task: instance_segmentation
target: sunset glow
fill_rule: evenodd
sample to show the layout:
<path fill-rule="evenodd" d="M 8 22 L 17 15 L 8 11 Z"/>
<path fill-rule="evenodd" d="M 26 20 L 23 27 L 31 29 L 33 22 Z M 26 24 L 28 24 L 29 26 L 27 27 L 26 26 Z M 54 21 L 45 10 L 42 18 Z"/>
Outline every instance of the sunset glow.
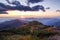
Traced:
<path fill-rule="evenodd" d="M 53 17 L 60 16 L 60 13 L 56 12 L 49 11 L 45 12 L 40 11 L 36 12 L 37 11 L 32 12 L 28 11 L 27 12 L 15 10 L 16 11 L 8 11 L 7 10 L 8 14 L 0 14 L 0 17 L 19 17 L 23 18 L 34 17 L 45 17 L 45 18 L 49 17 Z"/>

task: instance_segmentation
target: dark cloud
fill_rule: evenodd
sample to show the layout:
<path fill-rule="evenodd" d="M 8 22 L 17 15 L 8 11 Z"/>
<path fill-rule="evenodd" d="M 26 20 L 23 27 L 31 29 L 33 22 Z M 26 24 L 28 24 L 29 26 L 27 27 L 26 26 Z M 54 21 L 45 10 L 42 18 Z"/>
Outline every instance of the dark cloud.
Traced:
<path fill-rule="evenodd" d="M 44 6 L 40 5 L 38 5 L 31 8 L 36 11 L 43 10 L 41 11 L 45 12 L 45 10 Z"/>
<path fill-rule="evenodd" d="M 60 12 L 60 10 L 55 10 L 58 12 Z"/>
<path fill-rule="evenodd" d="M 6 1 L 10 4 L 17 5 L 15 6 L 5 5 L 2 3 L 0 3 L 0 7 L 2 7 L 2 9 L 0 9 L 0 11 L 4 11 L 11 10 L 18 10 L 29 11 L 36 11 L 43 10 L 41 11 L 45 12 L 45 10 L 44 6 L 40 5 L 37 5 L 32 7 L 21 5 L 19 1 L 15 1 L 11 3 L 7 0 Z M 36 0 L 36 1 L 37 1 L 38 0 Z"/>
<path fill-rule="evenodd" d="M 50 9 L 50 7 L 45 8 L 48 9 Z"/>
<path fill-rule="evenodd" d="M 0 11 L 0 14 L 8 14 L 8 13 L 4 11 Z"/>
<path fill-rule="evenodd" d="M 30 1 L 32 3 L 36 3 L 44 1 L 42 0 L 28 0 L 28 4 Z"/>
<path fill-rule="evenodd" d="M 7 14 L 9 13 L 5 12 L 6 8 L 5 10 L 5 5 L 1 3 L 0 4 L 0 14 Z"/>
<path fill-rule="evenodd" d="M 1 11 L 5 10 L 5 5 L 2 3 L 0 3 L 0 11 Z"/>
<path fill-rule="evenodd" d="M 10 4 L 16 5 L 20 5 L 20 2 L 19 1 L 15 1 L 11 2 L 9 0 L 5 0 Z"/>

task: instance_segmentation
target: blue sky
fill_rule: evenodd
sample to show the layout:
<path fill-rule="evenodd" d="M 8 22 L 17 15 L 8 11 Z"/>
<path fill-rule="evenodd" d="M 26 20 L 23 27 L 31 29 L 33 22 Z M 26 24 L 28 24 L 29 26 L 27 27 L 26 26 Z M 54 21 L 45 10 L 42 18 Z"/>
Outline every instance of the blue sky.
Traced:
<path fill-rule="evenodd" d="M 42 5 L 46 7 L 50 7 L 52 10 L 56 10 L 59 9 L 60 11 L 60 0 L 44 0 L 44 2 L 36 3 L 37 4 L 32 4 L 29 6 L 36 5 Z M 20 1 L 22 5 L 28 5 L 26 4 L 27 0 L 17 0 Z M 1 3 L 9 4 L 5 1 L 7 0 L 0 0 Z M 11 1 L 13 0 L 9 0 Z"/>
<path fill-rule="evenodd" d="M 37 3 L 36 5 L 39 4 L 40 5 L 44 5 L 45 7 L 49 7 L 53 10 L 55 10 L 59 9 L 60 11 L 60 0 L 44 0 L 44 2 Z"/>

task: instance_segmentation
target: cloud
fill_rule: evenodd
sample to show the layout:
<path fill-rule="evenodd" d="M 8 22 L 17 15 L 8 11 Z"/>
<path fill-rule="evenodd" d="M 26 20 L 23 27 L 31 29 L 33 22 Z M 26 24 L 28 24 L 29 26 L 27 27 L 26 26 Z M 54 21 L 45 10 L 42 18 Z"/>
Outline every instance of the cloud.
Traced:
<path fill-rule="evenodd" d="M 37 11 L 42 10 L 44 13 L 45 11 L 45 10 L 44 6 L 40 5 L 36 5 L 38 6 L 34 6 L 32 9 Z"/>
<path fill-rule="evenodd" d="M 50 7 L 45 8 L 48 9 L 50 9 Z"/>
<path fill-rule="evenodd" d="M 0 14 L 8 14 L 8 13 L 4 11 L 0 11 Z"/>
<path fill-rule="evenodd" d="M 58 12 L 60 12 L 60 10 L 55 10 Z"/>
<path fill-rule="evenodd" d="M 15 6 L 6 5 L 2 3 L 0 3 L 0 7 L 3 7 L 1 8 L 3 9 L 0 8 L 0 11 L 4 11 L 11 10 L 18 10 L 29 11 L 36 11 L 43 10 L 41 11 L 45 12 L 45 10 L 44 6 L 40 5 L 33 6 L 33 7 L 21 5 L 19 1 L 15 1 L 11 3 L 11 2 L 8 1 L 10 0 L 5 0 L 10 4 L 17 5 Z M 33 0 L 33 1 L 34 1 L 35 0 Z M 37 1 L 38 0 L 36 0 L 36 1 Z M 40 1 L 41 1 L 42 0 L 40 0 Z"/>
<path fill-rule="evenodd" d="M 20 5 L 20 2 L 19 1 L 15 1 L 11 2 L 9 0 L 5 0 L 10 4 L 16 5 Z"/>
<path fill-rule="evenodd" d="M 43 2 L 43 0 L 28 0 L 28 4 L 29 2 L 34 3 Z"/>

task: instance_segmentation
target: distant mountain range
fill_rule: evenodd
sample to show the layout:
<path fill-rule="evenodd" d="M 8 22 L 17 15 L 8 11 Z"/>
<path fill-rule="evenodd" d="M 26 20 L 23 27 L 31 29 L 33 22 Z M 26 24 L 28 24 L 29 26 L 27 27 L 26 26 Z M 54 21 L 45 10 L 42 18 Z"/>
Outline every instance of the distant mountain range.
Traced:
<path fill-rule="evenodd" d="M 60 18 L 26 18 L 25 21 L 27 22 L 31 21 L 35 20 L 33 21 L 38 21 L 44 24 L 45 25 L 53 26 L 60 27 Z"/>
<path fill-rule="evenodd" d="M 46 22 L 46 25 L 56 26 L 58 29 L 60 26 L 60 19 L 51 19 L 50 21 Z"/>
<path fill-rule="evenodd" d="M 23 22 L 17 19 L 15 19 L 13 20 L 7 21 L 0 23 L 0 30 L 5 30 L 6 29 L 18 27 L 22 25 L 23 23 Z"/>
<path fill-rule="evenodd" d="M 37 21 L 45 25 L 52 26 L 57 26 L 55 27 L 60 28 L 60 19 L 52 18 L 25 18 L 24 20 L 20 19 L 10 19 L 12 20 L 8 19 L 4 20 L 5 19 L 0 19 L 0 30 L 4 30 L 5 29 L 18 27 L 24 24 L 25 23 L 27 23 L 31 21 Z M 8 22 L 8 20 L 9 20 L 9 21 Z"/>

